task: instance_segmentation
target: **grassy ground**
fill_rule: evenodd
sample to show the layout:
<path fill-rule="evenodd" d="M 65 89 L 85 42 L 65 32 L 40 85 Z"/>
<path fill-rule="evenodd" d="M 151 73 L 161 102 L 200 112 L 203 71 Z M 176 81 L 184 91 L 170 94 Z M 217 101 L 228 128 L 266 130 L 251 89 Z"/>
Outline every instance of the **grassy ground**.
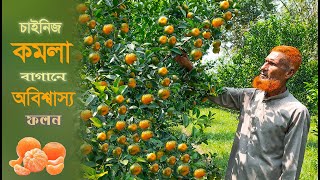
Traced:
<path fill-rule="evenodd" d="M 232 145 L 234 136 L 237 126 L 237 118 L 238 114 L 227 110 L 223 110 L 215 108 L 202 108 L 200 113 L 206 114 L 210 111 L 215 114 L 215 118 L 212 122 L 212 127 L 207 128 L 206 131 L 207 136 L 209 136 L 211 140 L 209 141 L 208 145 L 202 143 L 201 148 L 205 151 L 215 153 L 217 153 L 217 158 L 216 160 L 217 166 L 221 168 L 222 175 L 224 177 L 227 166 L 229 155 Z M 310 131 L 308 138 L 306 151 L 301 173 L 300 180 L 313 180 L 318 179 L 318 137 L 310 132 L 316 128 L 316 122 L 313 120 L 311 124 Z M 187 127 L 187 131 L 191 131 L 191 126 Z M 316 119 L 318 117 L 312 117 L 312 119 Z"/>

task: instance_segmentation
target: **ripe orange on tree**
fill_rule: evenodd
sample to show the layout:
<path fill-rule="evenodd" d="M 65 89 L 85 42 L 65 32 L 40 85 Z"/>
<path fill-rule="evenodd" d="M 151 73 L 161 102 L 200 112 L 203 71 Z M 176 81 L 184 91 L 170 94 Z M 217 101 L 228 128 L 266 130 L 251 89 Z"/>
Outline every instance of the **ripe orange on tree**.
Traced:
<path fill-rule="evenodd" d="M 209 29 L 211 24 L 209 20 L 205 20 L 202 22 L 203 28 L 208 29 Z"/>
<path fill-rule="evenodd" d="M 113 32 L 115 28 L 113 24 L 107 24 L 105 25 L 104 25 L 102 30 L 104 34 L 108 35 L 112 32 Z"/>
<path fill-rule="evenodd" d="M 118 95 L 115 97 L 115 101 L 119 104 L 121 104 L 124 100 L 124 99 L 123 95 Z"/>
<path fill-rule="evenodd" d="M 98 61 L 99 63 L 100 57 L 101 56 L 97 53 L 90 53 L 89 55 L 89 59 L 91 63 L 96 64 Z"/>
<path fill-rule="evenodd" d="M 141 150 L 139 145 L 135 144 L 132 144 L 128 146 L 128 152 L 130 155 L 134 155 L 138 154 Z"/>
<path fill-rule="evenodd" d="M 171 156 L 167 159 L 167 163 L 170 165 L 174 165 L 175 164 L 177 160 L 175 156 Z"/>
<path fill-rule="evenodd" d="M 131 124 L 128 126 L 128 130 L 132 132 L 136 131 L 138 127 L 137 124 Z"/>
<path fill-rule="evenodd" d="M 208 39 L 210 39 L 211 35 L 211 32 L 207 31 L 204 31 L 202 34 L 203 38 Z"/>
<path fill-rule="evenodd" d="M 198 28 L 193 28 L 191 31 L 191 35 L 195 37 L 199 36 L 201 32 L 200 31 Z"/>
<path fill-rule="evenodd" d="M 130 32 L 129 31 L 129 25 L 126 23 L 122 23 L 120 28 L 121 32 L 126 33 Z"/>
<path fill-rule="evenodd" d="M 115 127 L 115 128 L 119 131 L 123 130 L 126 126 L 126 122 L 124 121 L 117 121 Z"/>
<path fill-rule="evenodd" d="M 103 104 L 102 104 L 97 107 L 97 111 L 99 115 L 104 115 L 108 114 L 109 110 L 109 107 L 107 105 Z"/>
<path fill-rule="evenodd" d="M 91 18 L 90 15 L 86 14 L 82 14 L 80 15 L 79 16 L 78 21 L 82 24 L 84 24 L 88 22 Z"/>
<path fill-rule="evenodd" d="M 86 155 L 92 152 L 93 147 L 89 144 L 87 143 L 83 144 L 82 144 L 80 148 L 81 153 L 84 155 Z"/>
<path fill-rule="evenodd" d="M 89 120 L 92 116 L 93 118 L 93 114 L 92 111 L 88 110 L 83 110 L 82 112 L 81 110 L 80 117 L 81 119 L 85 121 Z"/>
<path fill-rule="evenodd" d="M 139 134 L 135 133 L 136 134 L 132 135 L 132 138 L 134 142 L 139 142 L 140 139 Z"/>
<path fill-rule="evenodd" d="M 151 103 L 154 99 L 154 98 L 152 94 L 144 94 L 143 96 L 142 94 L 141 101 L 142 103 L 146 105 Z"/>
<path fill-rule="evenodd" d="M 163 169 L 162 173 L 163 175 L 168 177 L 171 176 L 172 173 L 172 169 L 170 167 L 166 167 L 168 168 Z"/>
<path fill-rule="evenodd" d="M 230 11 L 226 11 L 228 12 L 224 13 L 223 18 L 227 21 L 229 21 L 232 17 L 232 13 Z"/>
<path fill-rule="evenodd" d="M 158 96 L 163 100 L 167 99 L 168 97 L 169 99 L 170 94 L 170 90 L 162 88 L 162 90 L 161 88 L 158 92 Z"/>
<path fill-rule="evenodd" d="M 164 33 L 168 34 L 172 34 L 174 31 L 174 27 L 171 25 L 169 25 L 164 28 Z"/>
<path fill-rule="evenodd" d="M 161 16 L 158 20 L 158 24 L 162 26 L 165 26 L 167 24 L 168 18 L 164 16 Z"/>
<path fill-rule="evenodd" d="M 134 163 L 134 164 L 130 166 L 130 170 L 131 174 L 136 175 L 140 174 L 142 170 L 142 168 L 138 163 Z"/>
<path fill-rule="evenodd" d="M 188 148 L 187 144 L 183 143 L 182 143 L 178 145 L 178 150 L 181 152 L 185 152 Z"/>
<path fill-rule="evenodd" d="M 90 29 L 94 29 L 96 26 L 96 21 L 92 19 L 93 20 L 90 20 L 87 24 L 87 25 Z"/>
<path fill-rule="evenodd" d="M 198 39 L 194 41 L 194 46 L 198 48 L 200 48 L 202 45 L 203 44 L 202 39 L 198 38 Z"/>
<path fill-rule="evenodd" d="M 181 156 L 180 160 L 185 163 L 188 163 L 190 159 L 190 155 L 189 154 L 185 154 Z"/>
<path fill-rule="evenodd" d="M 150 127 L 151 122 L 148 120 L 143 120 L 139 122 L 139 127 L 142 129 L 146 129 Z"/>
<path fill-rule="evenodd" d="M 113 152 L 113 155 L 117 157 L 121 155 L 122 153 L 122 148 L 120 147 L 115 147 L 117 148 L 113 149 L 112 154 Z"/>
<path fill-rule="evenodd" d="M 127 139 L 125 135 L 121 135 L 121 136 L 117 138 L 117 142 L 120 144 L 122 144 L 122 145 L 126 143 Z"/>
<path fill-rule="evenodd" d="M 188 12 L 187 14 L 187 18 L 191 18 L 190 19 L 194 17 L 194 13 L 192 12 Z"/>
<path fill-rule="evenodd" d="M 223 11 L 224 10 L 228 9 L 230 5 L 228 1 L 224 1 L 220 2 L 220 7 Z"/>
<path fill-rule="evenodd" d="M 159 37 L 159 42 L 160 44 L 164 44 L 167 43 L 167 36 L 163 35 Z"/>
<path fill-rule="evenodd" d="M 156 160 L 156 158 L 157 158 L 155 153 L 148 153 L 146 156 L 148 162 L 152 162 Z"/>
<path fill-rule="evenodd" d="M 177 142 L 175 141 L 168 141 L 167 143 L 166 141 L 165 148 L 167 151 L 171 151 L 175 149 L 177 144 Z"/>
<path fill-rule="evenodd" d="M 205 169 L 199 168 L 201 169 L 196 169 L 194 172 L 194 177 L 197 178 L 203 178 L 201 177 L 205 176 L 206 173 Z"/>
<path fill-rule="evenodd" d="M 159 170 L 159 164 L 155 163 L 154 164 L 150 166 L 149 170 L 153 173 L 157 173 Z"/>
<path fill-rule="evenodd" d="M 105 144 L 102 144 L 100 148 L 102 152 L 107 153 L 109 146 L 109 144 L 107 143 L 103 143 Z"/>
<path fill-rule="evenodd" d="M 162 85 L 166 87 L 168 87 L 169 86 L 171 82 L 170 78 L 166 77 L 168 78 L 164 78 L 161 82 L 161 86 Z"/>
<path fill-rule="evenodd" d="M 130 54 L 126 54 L 125 58 L 125 62 L 128 64 L 133 64 L 137 59 L 137 58 L 136 54 L 132 53 L 128 53 Z"/>
<path fill-rule="evenodd" d="M 200 49 L 195 49 L 191 51 L 191 56 L 194 60 L 198 60 L 202 57 L 202 53 Z"/>
<path fill-rule="evenodd" d="M 99 50 L 101 46 L 99 42 L 95 42 L 92 46 L 92 48 L 94 51 L 98 51 Z"/>
<path fill-rule="evenodd" d="M 77 12 L 82 13 L 86 13 L 84 12 L 88 9 L 87 6 L 83 3 L 79 4 L 76 6 L 76 8 Z"/>
<path fill-rule="evenodd" d="M 153 137 L 153 132 L 148 130 L 149 131 L 143 131 L 141 134 L 141 139 L 145 141 L 147 141 L 151 138 Z"/>
<path fill-rule="evenodd" d="M 164 76 L 168 74 L 168 71 L 166 67 L 162 67 L 158 69 L 158 74 L 162 76 Z"/>
<path fill-rule="evenodd" d="M 216 18 L 212 20 L 212 25 L 214 28 L 218 28 L 222 25 L 224 24 L 224 19 L 219 17 L 220 18 Z"/>
<path fill-rule="evenodd" d="M 99 132 L 101 133 L 97 134 L 97 140 L 98 140 L 102 142 L 106 140 L 107 138 L 107 136 L 105 132 Z"/>
<path fill-rule="evenodd" d="M 185 176 L 188 175 L 190 171 L 190 167 L 187 165 L 181 165 L 179 166 L 178 166 L 177 170 L 178 174 L 183 175 L 181 176 Z"/>
<path fill-rule="evenodd" d="M 136 86 L 136 80 L 133 78 L 129 78 L 128 85 L 128 87 L 133 88 L 137 87 Z"/>
<path fill-rule="evenodd" d="M 174 46 L 176 44 L 177 40 L 175 36 L 171 36 L 168 40 L 168 44 L 171 46 Z"/>
<path fill-rule="evenodd" d="M 111 39 L 107 39 L 109 40 L 105 41 L 104 45 L 108 48 L 112 48 L 113 44 L 113 40 Z"/>
<path fill-rule="evenodd" d="M 84 37 L 84 44 L 88 46 L 92 45 L 94 41 L 93 37 L 91 35 L 89 36 Z"/>

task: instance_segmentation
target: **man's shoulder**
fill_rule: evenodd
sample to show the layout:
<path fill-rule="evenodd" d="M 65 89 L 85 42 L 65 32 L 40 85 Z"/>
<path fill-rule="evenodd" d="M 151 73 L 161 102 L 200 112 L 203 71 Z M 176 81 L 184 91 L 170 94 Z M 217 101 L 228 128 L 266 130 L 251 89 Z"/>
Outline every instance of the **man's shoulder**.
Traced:
<path fill-rule="evenodd" d="M 284 100 L 288 106 L 289 104 L 290 106 L 291 107 L 301 112 L 301 111 L 305 111 L 308 112 L 308 111 L 307 107 L 303 104 L 290 93 L 289 93 L 287 97 L 285 98 L 284 99 Z"/>

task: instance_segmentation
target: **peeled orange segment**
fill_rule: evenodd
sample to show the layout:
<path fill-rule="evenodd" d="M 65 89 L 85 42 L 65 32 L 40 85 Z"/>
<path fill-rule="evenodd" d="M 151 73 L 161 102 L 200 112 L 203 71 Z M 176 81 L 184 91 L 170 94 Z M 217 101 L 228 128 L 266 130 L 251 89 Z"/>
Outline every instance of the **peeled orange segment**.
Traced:
<path fill-rule="evenodd" d="M 29 175 L 31 171 L 28 169 L 18 164 L 14 165 L 14 170 L 16 174 L 20 176 L 24 176 Z"/>
<path fill-rule="evenodd" d="M 10 160 L 9 163 L 10 166 L 13 167 L 17 164 L 21 165 L 21 164 L 23 160 L 23 159 L 24 158 L 20 157 L 16 160 Z"/>
<path fill-rule="evenodd" d="M 26 137 L 22 139 L 18 142 L 17 148 L 16 146 L 16 151 L 18 156 L 23 158 L 26 152 L 35 148 L 37 148 L 41 149 L 41 145 L 39 141 L 36 139 L 32 137 Z"/>
<path fill-rule="evenodd" d="M 44 146 L 42 150 L 45 152 L 48 158 L 48 160 L 55 160 L 61 156 L 64 157 L 66 156 L 66 150 L 64 146 L 60 143 L 56 142 L 50 142 L 48 143 Z"/>
<path fill-rule="evenodd" d="M 47 166 L 48 165 L 57 165 L 61 163 L 64 163 L 64 157 L 61 156 L 55 160 L 48 160 Z"/>
<path fill-rule="evenodd" d="M 32 172 L 37 172 L 41 171 L 46 167 L 48 160 L 46 153 L 40 149 L 36 148 L 26 152 L 24 157 L 23 160 L 24 167 L 28 169 Z"/>
<path fill-rule="evenodd" d="M 61 163 L 57 165 L 47 165 L 46 167 L 46 171 L 51 175 L 57 175 L 61 173 L 64 168 L 64 163 Z"/>

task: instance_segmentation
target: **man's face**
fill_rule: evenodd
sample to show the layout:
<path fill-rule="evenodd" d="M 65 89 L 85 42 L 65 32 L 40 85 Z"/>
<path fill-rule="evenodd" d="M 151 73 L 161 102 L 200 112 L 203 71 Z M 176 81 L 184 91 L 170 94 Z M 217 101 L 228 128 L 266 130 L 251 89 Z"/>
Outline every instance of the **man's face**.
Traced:
<path fill-rule="evenodd" d="M 279 52 L 272 52 L 265 58 L 265 62 L 260 69 L 260 75 L 259 75 L 254 79 L 253 83 L 253 87 L 260 89 L 267 92 L 272 92 L 276 90 L 278 90 L 285 86 L 286 82 L 288 78 L 287 73 L 289 72 L 289 68 L 285 65 L 285 60 L 281 60 L 281 59 L 285 59 L 285 55 L 283 53 Z"/>

